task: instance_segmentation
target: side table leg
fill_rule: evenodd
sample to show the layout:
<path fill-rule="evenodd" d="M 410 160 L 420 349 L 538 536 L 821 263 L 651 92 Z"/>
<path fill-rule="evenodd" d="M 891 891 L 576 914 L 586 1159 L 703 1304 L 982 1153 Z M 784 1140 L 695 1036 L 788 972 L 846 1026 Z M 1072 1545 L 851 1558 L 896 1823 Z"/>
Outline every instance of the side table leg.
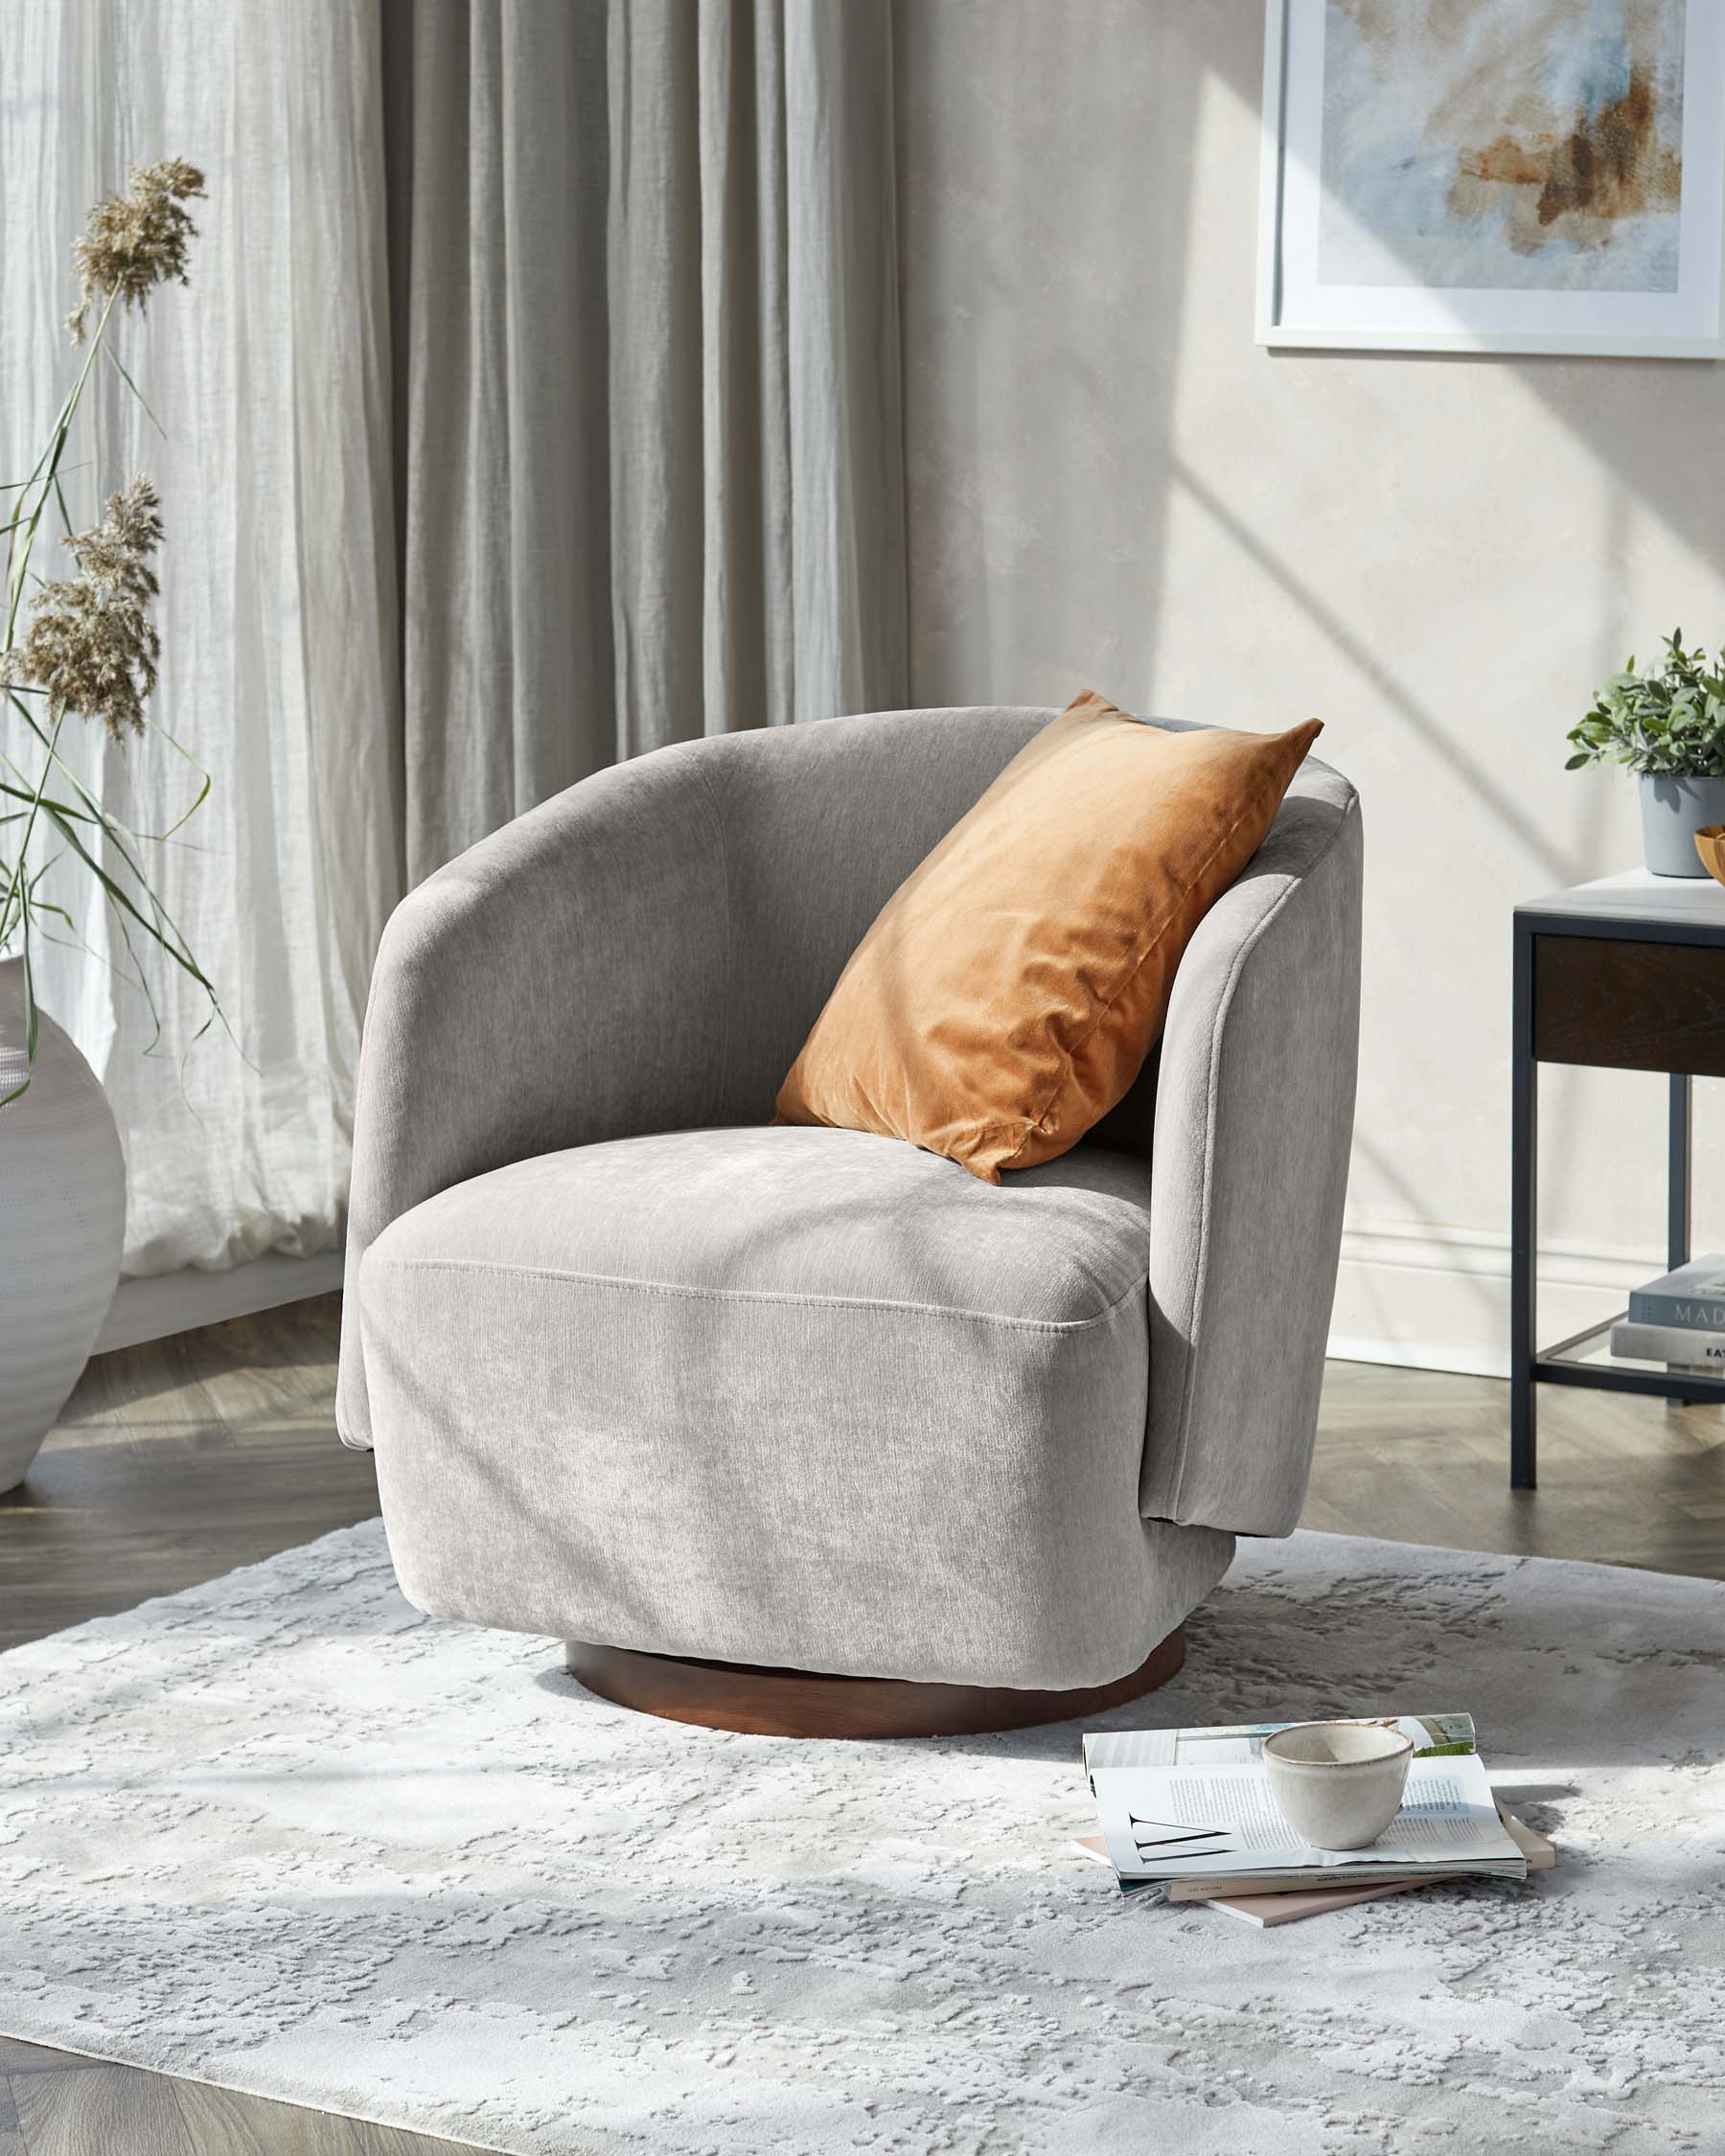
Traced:
<path fill-rule="evenodd" d="M 1691 1080 L 1686 1073 L 1669 1075 L 1668 1209 L 1668 1270 L 1675 1270 L 1687 1262 L 1690 1254 L 1690 1220 Z"/>
<path fill-rule="evenodd" d="M 1518 925 L 1514 935 L 1512 1044 L 1510 1396 L 1511 1488 L 1531 1491 L 1537 1482 L 1536 1395 L 1533 1374 L 1534 1352 L 1537 1144 L 1537 1071 L 1532 1044 L 1532 936 Z"/>
<path fill-rule="evenodd" d="M 1669 1077 L 1668 1186 L 1668 1270 L 1674 1271 L 1688 1262 L 1690 1254 L 1691 1199 L 1692 1087 L 1689 1074 L 1672 1073 Z M 1688 1395 L 1668 1396 L 1668 1406 L 1689 1405 Z"/>

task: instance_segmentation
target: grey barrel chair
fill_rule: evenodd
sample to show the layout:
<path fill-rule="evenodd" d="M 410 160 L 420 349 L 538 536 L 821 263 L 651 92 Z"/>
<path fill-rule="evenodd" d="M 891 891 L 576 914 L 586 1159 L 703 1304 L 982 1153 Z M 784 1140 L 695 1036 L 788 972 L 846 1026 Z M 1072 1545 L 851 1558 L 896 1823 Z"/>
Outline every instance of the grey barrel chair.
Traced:
<path fill-rule="evenodd" d="M 337 1419 L 346 1443 L 374 1449 L 391 1553 L 405 1595 L 425 1612 L 567 1640 L 571 1667 L 611 1698 L 728 1727 L 851 1732 L 998 1726 L 1092 1709 L 1147 1687 L 1178 1664 L 1183 1620 L 1226 1571 L 1236 1536 L 1282 1536 L 1296 1524 L 1309 1467 L 1341 1227 L 1356 1064 L 1362 851 L 1357 795 L 1337 772 L 1308 758 L 1254 861 L 1201 923 L 1179 966 L 1162 1043 L 1123 1103 L 1071 1154 L 989 1187 L 948 1159 L 860 1132 L 770 1125 L 775 1091 L 851 951 L 894 888 L 1053 712 L 986 706 L 843 718 L 670 746 L 590 777 L 484 840 L 414 890 L 389 922 L 370 992 L 359 1076 Z"/>

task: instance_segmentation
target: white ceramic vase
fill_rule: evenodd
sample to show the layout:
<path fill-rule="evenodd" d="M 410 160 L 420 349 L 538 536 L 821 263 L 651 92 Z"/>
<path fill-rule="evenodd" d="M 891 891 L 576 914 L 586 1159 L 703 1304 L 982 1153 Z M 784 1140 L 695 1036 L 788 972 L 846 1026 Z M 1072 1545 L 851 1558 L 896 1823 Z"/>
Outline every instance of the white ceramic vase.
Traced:
<path fill-rule="evenodd" d="M 115 1120 L 97 1077 L 72 1042 L 46 1014 L 38 1013 L 37 1050 L 28 1090 L 0 1111 L 0 1492 L 20 1482 L 83 1368 L 113 1296 L 121 1263 L 126 1209 L 125 1164 Z M 22 960 L 0 960 L 0 1099 L 26 1075 L 26 1043 Z"/>

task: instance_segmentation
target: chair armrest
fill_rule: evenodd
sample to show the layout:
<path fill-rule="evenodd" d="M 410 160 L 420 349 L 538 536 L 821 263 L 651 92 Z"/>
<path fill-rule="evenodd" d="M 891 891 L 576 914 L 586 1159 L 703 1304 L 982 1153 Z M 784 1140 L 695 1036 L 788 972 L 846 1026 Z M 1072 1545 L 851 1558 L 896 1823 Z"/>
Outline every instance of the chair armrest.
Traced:
<path fill-rule="evenodd" d="M 356 1281 L 366 1250 L 391 1221 L 441 1189 L 515 1160 L 587 1142 L 711 1121 L 720 1104 L 729 950 L 724 867 L 719 821 L 696 753 L 680 745 L 599 772 L 500 830 L 430 877 L 398 906 L 385 930 L 370 988 L 358 1071 L 337 1420 L 345 1443 L 370 1445 Z"/>
<path fill-rule="evenodd" d="M 1152 1154 L 1150 1414 L 1140 1495 L 1143 1516 L 1254 1535 L 1283 1535 L 1296 1525 L 1309 1472 L 1335 1283 L 1352 1125 L 1358 1044 L 1362 842 L 1358 797 L 1339 775 L 1309 762 L 1254 862 L 1199 926 L 1178 971 L 1162 1049 Z"/>

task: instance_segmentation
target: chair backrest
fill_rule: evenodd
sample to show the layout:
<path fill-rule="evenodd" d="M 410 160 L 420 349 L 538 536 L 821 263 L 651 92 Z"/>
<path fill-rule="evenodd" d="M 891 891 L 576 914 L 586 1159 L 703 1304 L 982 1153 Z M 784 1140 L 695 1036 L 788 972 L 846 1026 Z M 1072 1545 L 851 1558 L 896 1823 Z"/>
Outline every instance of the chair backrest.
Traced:
<path fill-rule="evenodd" d="M 768 1119 L 774 1095 L 848 957 L 887 898 L 1056 711 L 1044 707 L 977 706 L 876 714 L 711 738 L 667 753 L 699 758 L 723 834 L 733 981 L 715 1120 L 744 1123 Z M 1094 1141 L 1149 1158 L 1154 1119 L 1157 1058 L 1154 1053 L 1132 1089 L 1094 1133 Z M 1190 722 L 1153 720 L 1145 722 L 1185 731 Z M 1289 804 L 1304 790 L 1297 776 Z"/>
<path fill-rule="evenodd" d="M 733 968 L 724 1089 L 730 1120 L 766 1120 L 776 1091 L 853 950 L 894 890 L 1049 717 L 1046 711 L 981 708 L 871 715 L 716 737 L 692 745 L 711 789 L 724 845 L 725 890 Z"/>

